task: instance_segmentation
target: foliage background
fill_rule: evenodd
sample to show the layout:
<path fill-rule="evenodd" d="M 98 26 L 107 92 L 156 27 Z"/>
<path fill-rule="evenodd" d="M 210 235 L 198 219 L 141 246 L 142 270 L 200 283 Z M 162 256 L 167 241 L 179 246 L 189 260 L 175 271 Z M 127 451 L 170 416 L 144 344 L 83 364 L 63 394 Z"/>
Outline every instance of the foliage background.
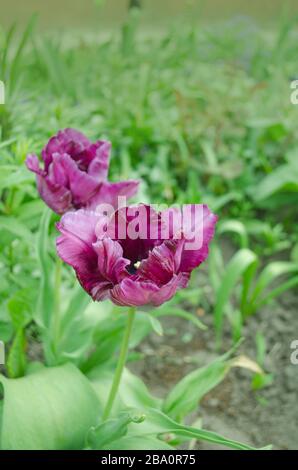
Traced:
<path fill-rule="evenodd" d="M 241 344 L 241 352 L 255 361 L 262 370 L 245 379 L 253 410 L 259 407 L 265 417 L 284 404 L 275 400 L 275 395 L 293 393 L 297 373 L 290 361 L 290 343 L 298 337 L 295 304 L 282 309 L 279 304 L 290 296 L 296 300 L 298 261 L 297 198 L 298 183 L 296 106 L 290 102 L 291 83 L 297 76 L 297 2 L 290 2 L 281 10 L 281 2 L 275 2 L 268 19 L 266 2 L 251 2 L 249 7 L 242 2 L 184 2 L 145 2 L 144 12 L 134 10 L 128 16 L 126 2 L 85 2 L 60 2 L 40 9 L 40 20 L 30 15 L 37 8 L 33 0 L 21 6 L 10 1 L 1 6 L 1 31 L 0 78 L 6 84 L 6 105 L 0 107 L 1 140 L 0 145 L 0 230 L 0 337 L 7 345 L 6 374 L 11 378 L 24 376 L 44 362 L 51 367 L 72 361 L 86 374 L 92 376 L 99 365 L 110 361 L 117 350 L 124 320 L 106 304 L 90 305 L 81 290 L 76 291 L 72 272 L 56 264 L 54 216 L 45 211 L 43 202 L 39 200 L 33 176 L 25 169 L 24 160 L 28 152 L 39 153 L 46 140 L 60 128 L 73 127 L 80 129 L 91 138 L 108 138 L 113 144 L 110 178 L 114 180 L 129 178 L 142 178 L 140 202 L 207 203 L 220 217 L 217 236 L 208 263 L 193 277 L 191 288 L 149 316 L 140 312 L 135 337 L 132 342 L 131 370 L 136 371 L 152 386 L 152 378 L 144 372 L 150 361 L 146 356 L 149 344 L 160 351 L 156 339 L 161 333 L 164 346 L 172 341 L 170 324 L 160 318 L 175 316 L 176 333 L 184 331 L 172 345 L 185 344 L 184 356 L 189 357 L 189 345 L 197 344 L 198 338 L 207 338 L 208 360 L 246 335 L 249 341 Z M 255 435 L 243 436 L 252 444 L 261 445 L 272 440 L 266 426 L 258 425 Z M 282 443 L 276 436 L 275 446 L 295 448 L 292 425 Z M 199 398 L 196 394 L 183 412 L 195 412 Z M 282 336 L 282 361 L 272 356 Z M 189 369 L 205 365 L 205 357 L 199 355 Z M 157 389 L 165 394 L 168 390 L 161 375 Z M 295 411 L 283 409 L 286 424 Z M 153 334 L 141 348 L 140 342 L 153 330 Z M 201 322 L 209 327 L 208 333 L 200 331 Z M 214 431 L 221 431 L 219 424 L 210 421 Z M 282 427 L 276 416 L 270 426 Z M 232 438 L 239 439 L 246 422 Z M 216 375 L 211 388 L 224 377 Z M 194 359 L 202 344 L 190 354 Z M 170 413 L 169 397 L 164 408 Z M 198 390 L 196 380 L 191 390 Z M 19 22 L 9 28 L 13 19 Z"/>

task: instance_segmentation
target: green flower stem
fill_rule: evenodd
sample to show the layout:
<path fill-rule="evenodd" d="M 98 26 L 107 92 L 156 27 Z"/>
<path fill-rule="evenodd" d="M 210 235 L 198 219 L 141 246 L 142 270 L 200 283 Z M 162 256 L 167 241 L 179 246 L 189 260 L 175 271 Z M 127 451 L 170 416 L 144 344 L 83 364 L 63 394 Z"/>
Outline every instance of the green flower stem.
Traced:
<path fill-rule="evenodd" d="M 136 311 L 136 307 L 130 307 L 129 311 L 127 315 L 127 322 L 121 347 L 118 362 L 113 381 L 107 402 L 104 410 L 103 417 L 103 421 L 107 420 L 110 414 L 117 394 L 121 379 L 124 367 L 126 362 L 129 345 L 129 341 L 132 329 L 134 319 Z"/>
<path fill-rule="evenodd" d="M 54 303 L 53 328 L 53 337 L 54 349 L 56 353 L 57 351 L 58 344 L 60 332 L 60 315 L 61 293 L 61 289 L 62 267 L 62 261 L 60 257 L 57 257 L 56 264 L 55 272 L 54 289 L 54 296 L 55 294 Z"/>

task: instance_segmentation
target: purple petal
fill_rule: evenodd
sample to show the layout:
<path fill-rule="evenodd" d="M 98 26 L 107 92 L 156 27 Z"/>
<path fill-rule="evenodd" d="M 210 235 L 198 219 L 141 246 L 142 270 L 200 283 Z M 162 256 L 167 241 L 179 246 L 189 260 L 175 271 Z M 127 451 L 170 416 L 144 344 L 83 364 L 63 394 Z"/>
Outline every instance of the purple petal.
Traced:
<path fill-rule="evenodd" d="M 98 240 L 94 245 L 93 243 L 93 247 L 97 254 L 98 258 L 98 269 L 102 277 L 106 279 L 114 284 L 116 284 L 129 275 L 129 274 L 126 268 L 131 262 L 123 257 L 123 250 L 120 244 L 116 241 L 114 241 L 109 238 L 106 238 L 102 240 Z"/>
<path fill-rule="evenodd" d="M 167 284 L 178 270 L 181 262 L 181 255 L 184 244 L 184 240 L 167 240 L 159 246 L 154 248 L 149 254 L 148 258 L 141 263 L 137 272 L 137 274 L 142 279 L 151 281 L 160 286 Z"/>
<path fill-rule="evenodd" d="M 79 280 L 82 286 L 91 296 L 94 301 L 102 301 L 110 298 L 110 292 L 112 287 L 111 283 L 107 281 L 103 281 L 99 282 L 98 280 L 94 282 L 93 286 L 90 288 L 90 292 L 87 290 L 88 286 L 88 280 L 81 279 L 78 277 Z"/>
<path fill-rule="evenodd" d="M 41 197 L 50 208 L 55 212 L 59 214 L 62 214 L 67 211 L 72 209 L 72 196 L 69 190 L 61 184 L 55 181 L 55 178 L 48 176 L 45 171 L 39 168 L 39 161 L 37 156 L 31 154 L 26 157 L 26 165 L 29 170 L 37 174 L 37 186 L 38 190 Z"/>
<path fill-rule="evenodd" d="M 99 218 L 94 212 L 82 209 L 80 210 L 66 213 L 57 224 L 58 229 L 62 234 L 66 234 L 72 235 L 82 241 L 86 244 L 91 248 L 96 241 L 96 236 L 95 231 Z"/>
<path fill-rule="evenodd" d="M 217 223 L 217 216 L 212 213 L 206 205 L 202 205 L 201 208 L 203 211 L 202 218 L 200 222 L 196 227 L 192 226 L 192 233 L 195 227 L 195 232 L 201 239 L 200 246 L 196 249 L 187 249 L 187 242 L 185 243 L 183 252 L 181 258 L 181 262 L 179 270 L 181 272 L 190 272 L 199 265 L 207 258 L 209 250 L 209 244 L 214 236 L 216 221 Z M 189 235 L 188 239 L 192 238 Z"/>
<path fill-rule="evenodd" d="M 172 279 L 165 285 L 160 288 L 158 292 L 154 293 L 151 298 L 151 302 L 154 306 L 158 306 L 164 303 L 172 298 L 178 290 L 187 286 L 189 279 L 190 275 L 187 273 L 179 273 L 178 275 L 174 275 Z"/>
<path fill-rule="evenodd" d="M 108 173 L 111 145 L 111 143 L 107 141 L 97 141 L 96 143 L 91 145 L 87 152 L 87 159 L 89 160 L 88 167 L 87 171 L 89 175 L 101 182 L 106 181 Z"/>
<path fill-rule="evenodd" d="M 61 215 L 70 210 L 73 209 L 72 202 L 72 196 L 70 191 L 66 188 L 62 186 L 55 184 L 50 181 L 48 177 L 37 175 L 37 185 L 38 191 L 41 197 L 50 208 L 56 213 Z"/>
<path fill-rule="evenodd" d="M 52 137 L 46 146 L 42 151 L 42 157 L 45 163 L 45 170 L 47 171 L 52 159 L 54 153 L 66 153 L 70 155 L 74 160 L 79 161 L 83 158 L 82 155 L 86 149 L 87 149 L 91 146 L 91 142 L 87 138 L 85 135 L 75 129 L 67 128 L 67 129 L 59 131 L 57 135 Z"/>
<path fill-rule="evenodd" d="M 40 169 L 39 164 L 39 160 L 36 154 L 29 154 L 26 159 L 25 163 L 28 169 L 33 172 L 39 175 L 44 176 L 45 174 L 44 170 Z"/>
<path fill-rule="evenodd" d="M 82 210 L 75 212 L 69 212 L 63 216 L 57 226 L 58 229 L 61 233 L 56 242 L 57 251 L 62 260 L 73 267 L 75 270 L 79 281 L 84 289 L 92 296 L 94 300 L 102 300 L 108 296 L 109 290 L 112 287 L 111 282 L 107 281 L 100 273 L 98 269 L 98 257 L 96 252 L 93 248 L 93 244 L 96 240 L 95 233 L 95 226 L 98 219 L 94 213 Z"/>
<path fill-rule="evenodd" d="M 128 199 L 134 196 L 137 192 L 139 184 L 139 181 L 135 180 L 128 180 L 114 183 L 104 182 L 102 183 L 96 193 L 92 197 L 88 203 L 88 207 L 94 210 L 98 205 L 103 204 L 109 204 L 115 208 L 119 208 L 119 197 L 125 197 Z"/>
<path fill-rule="evenodd" d="M 66 171 L 65 170 L 63 162 L 63 155 L 61 155 L 57 153 L 53 154 L 53 160 L 48 169 L 48 179 L 55 184 L 58 184 L 67 188 L 69 187 L 69 179 Z M 65 157 L 69 158 L 67 154 L 65 154 Z"/>
<path fill-rule="evenodd" d="M 135 281 L 130 278 L 125 278 L 121 283 L 117 285 L 111 290 L 110 295 L 111 300 L 117 305 L 124 306 L 139 306 L 143 305 L 150 304 L 152 296 L 154 293 L 158 292 L 159 288 L 155 284 L 148 282 Z"/>
<path fill-rule="evenodd" d="M 55 180 L 57 176 L 59 182 L 63 179 L 64 185 L 68 181 L 67 185 L 72 194 L 72 198 L 74 206 L 79 206 L 85 205 L 94 194 L 101 184 L 85 172 L 80 170 L 76 164 L 67 153 L 61 154 L 53 154 L 53 160 L 49 167 L 49 175 Z"/>

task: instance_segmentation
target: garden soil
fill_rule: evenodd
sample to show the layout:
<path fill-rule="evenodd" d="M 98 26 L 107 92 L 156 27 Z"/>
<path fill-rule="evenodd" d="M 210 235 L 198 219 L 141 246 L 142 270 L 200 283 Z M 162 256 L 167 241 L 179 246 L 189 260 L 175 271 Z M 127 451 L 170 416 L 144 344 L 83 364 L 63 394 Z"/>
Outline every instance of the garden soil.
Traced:
<path fill-rule="evenodd" d="M 254 360 L 256 359 L 255 335 L 257 331 L 262 332 L 266 339 L 267 352 L 264 369 L 273 376 L 273 383 L 258 391 L 253 391 L 251 385 L 252 373 L 246 369 L 235 368 L 230 371 L 224 380 L 204 397 L 195 415 L 191 417 L 191 422 L 201 417 L 203 427 L 233 439 L 255 446 L 263 446 L 271 443 L 274 449 L 298 449 L 298 366 L 291 363 L 291 342 L 298 339 L 298 298 L 293 291 L 283 295 L 274 306 L 268 306 L 249 319 L 244 329 L 244 339 L 237 354 L 244 354 Z M 163 319 L 164 336 L 153 334 L 141 345 L 140 350 L 145 356 L 142 360 L 129 366 L 132 371 L 142 377 L 152 394 L 162 397 L 188 372 L 213 360 L 218 354 L 215 349 L 211 313 L 205 313 L 200 309 L 201 320 L 210 327 L 205 331 L 197 330 L 194 325 L 182 319 L 170 317 Z M 223 351 L 231 348 L 231 337 L 229 328 L 224 332 Z M 195 446 L 199 449 L 221 449 L 221 446 L 200 442 Z"/>

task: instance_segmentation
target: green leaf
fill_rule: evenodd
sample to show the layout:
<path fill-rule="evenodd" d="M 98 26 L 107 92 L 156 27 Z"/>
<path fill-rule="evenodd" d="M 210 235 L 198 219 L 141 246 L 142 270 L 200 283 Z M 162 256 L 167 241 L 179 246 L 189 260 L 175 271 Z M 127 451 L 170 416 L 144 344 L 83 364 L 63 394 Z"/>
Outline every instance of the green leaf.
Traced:
<path fill-rule="evenodd" d="M 152 396 L 145 385 L 142 380 L 125 368 L 122 376 L 117 398 L 116 399 L 113 408 L 113 412 L 117 413 L 125 408 L 130 407 L 141 409 L 153 407 L 161 407 L 161 400 Z M 92 383 L 103 408 L 105 404 L 111 387 L 113 378 L 114 370 L 103 366 L 93 370 L 88 376 L 92 382 Z"/>
<path fill-rule="evenodd" d="M 128 428 L 129 423 L 133 422 L 136 423 L 140 423 L 144 420 L 144 416 L 136 411 L 132 410 L 128 412 L 123 412 L 117 417 L 106 421 L 102 423 L 95 427 L 91 428 L 88 434 L 87 439 L 87 444 L 93 449 L 97 450 L 101 450 L 106 448 L 110 449 L 110 444 L 118 440 L 127 434 Z"/>
<path fill-rule="evenodd" d="M 96 350 L 84 363 L 81 368 L 85 372 L 90 372 L 91 370 L 104 362 L 113 360 L 113 356 L 119 349 L 125 325 L 126 318 L 122 311 L 111 311 L 109 304 L 103 304 L 105 307 L 105 311 L 102 316 L 102 321 L 99 322 L 94 330 L 94 342 L 96 346 Z M 136 347 L 152 330 L 153 326 L 149 315 L 143 312 L 138 312 L 134 322 L 134 328 L 130 340 L 130 348 Z"/>
<path fill-rule="evenodd" d="M 275 170 L 267 176 L 264 179 L 259 185 L 257 189 L 254 193 L 255 201 L 260 201 L 267 198 L 271 196 L 278 191 L 283 191 L 298 192 L 298 168 L 296 164 L 290 162 L 289 164 L 286 164 Z"/>
<path fill-rule="evenodd" d="M 54 305 L 54 295 L 53 284 L 51 276 L 52 264 L 48 254 L 48 237 L 49 225 L 51 217 L 51 211 L 47 208 L 46 208 L 41 218 L 37 241 L 37 253 L 39 265 L 41 273 L 39 296 L 37 303 L 36 321 L 44 330 L 50 326 L 50 320 Z"/>
<path fill-rule="evenodd" d="M 245 273 L 249 269 L 251 265 L 256 263 L 257 259 L 256 254 L 248 249 L 240 249 L 229 262 L 227 266 L 221 283 L 216 295 L 216 303 L 214 316 L 217 340 L 219 343 L 221 339 L 223 319 L 226 306 L 237 283 Z"/>
<path fill-rule="evenodd" d="M 245 450 L 257 450 L 256 448 L 224 437 L 217 433 L 180 424 L 176 422 L 159 410 L 155 409 L 149 409 L 145 414 L 146 416 L 144 422 L 137 426 L 133 424 L 130 427 L 129 433 L 130 437 L 136 436 L 140 437 L 147 436 L 160 436 L 163 434 L 172 434 L 188 439 L 196 439 L 200 441 L 206 441 L 226 446 L 234 449 Z"/>
<path fill-rule="evenodd" d="M 267 294 L 258 301 L 255 306 L 253 310 L 254 311 L 266 304 L 270 302 L 271 300 L 280 295 L 284 292 L 297 286 L 298 284 L 298 276 L 294 276 L 285 282 L 281 284 L 277 287 L 273 289 Z"/>
<path fill-rule="evenodd" d="M 195 315 L 186 311 L 181 308 L 173 306 L 169 306 L 165 304 L 161 309 L 157 308 L 155 311 L 154 315 L 158 317 L 167 316 L 174 316 L 179 317 L 191 322 L 192 323 L 198 328 L 202 330 L 207 330 L 207 326 L 202 323 Z"/>
<path fill-rule="evenodd" d="M 11 63 L 10 70 L 10 85 L 11 87 L 15 85 L 18 78 L 19 79 L 20 78 L 18 73 L 19 63 L 22 56 L 23 51 L 33 31 L 37 17 L 36 13 L 35 15 L 32 15 L 22 36 L 19 43 L 15 54 Z"/>
<path fill-rule="evenodd" d="M 158 319 L 153 316 L 149 314 L 148 314 L 150 322 L 155 333 L 160 336 L 163 336 L 163 329 L 162 325 Z"/>
<path fill-rule="evenodd" d="M 132 437 L 126 436 L 110 444 L 109 445 L 108 450 L 173 450 L 174 448 L 165 442 L 157 438 L 150 436 L 134 436 Z"/>
<path fill-rule="evenodd" d="M 257 307 L 255 304 L 261 302 L 262 304 L 265 297 L 264 293 L 268 286 L 275 281 L 278 277 L 294 273 L 298 273 L 298 264 L 290 262 L 284 261 L 276 261 L 270 263 L 264 268 L 259 277 L 253 291 L 250 299 L 250 303 L 249 312 L 253 313 Z"/>
<path fill-rule="evenodd" d="M 209 272 L 209 276 L 212 287 L 215 293 L 218 291 L 221 284 L 221 280 L 223 276 L 224 270 L 224 263 L 222 255 L 219 246 L 215 245 L 214 243 L 211 247 L 208 259 Z"/>
<path fill-rule="evenodd" d="M 51 84 L 54 90 L 57 95 L 66 94 L 74 96 L 75 91 L 74 86 L 75 82 L 71 82 L 67 79 L 69 74 L 68 65 L 60 51 L 60 43 L 53 40 L 53 38 L 41 38 L 38 44 L 35 45 L 35 49 L 38 60 L 43 69 L 46 71 L 48 83 Z"/>
<path fill-rule="evenodd" d="M 12 322 L 0 321 L 0 336 L 1 340 L 5 343 L 9 341 L 12 337 L 13 333 L 13 327 L 11 323 Z"/>
<path fill-rule="evenodd" d="M 30 224 L 30 228 L 31 227 L 32 219 L 40 219 L 41 215 L 44 210 L 44 202 L 41 200 L 36 200 L 24 203 L 15 209 L 15 214 L 20 221 L 26 221 L 26 223 Z"/>
<path fill-rule="evenodd" d="M 32 289 L 22 289 L 15 292 L 13 296 L 8 300 L 7 304 L 7 308 L 11 318 L 15 330 L 21 329 L 25 328 L 27 324 L 31 321 L 33 313 L 32 302 Z"/>
<path fill-rule="evenodd" d="M 235 220 L 226 220 L 222 222 L 221 222 L 217 228 L 217 233 L 220 234 L 228 233 L 232 233 L 236 234 L 239 238 L 240 240 L 240 244 L 241 248 L 247 248 L 248 246 L 248 236 L 246 228 L 242 222 Z"/>
<path fill-rule="evenodd" d="M 79 364 L 82 362 L 84 355 L 92 343 L 93 329 L 93 322 L 86 317 L 86 310 L 90 302 L 90 298 L 80 286 L 75 286 L 73 295 L 70 298 L 69 304 L 65 311 L 60 312 L 61 317 L 58 334 L 55 340 L 55 345 L 57 364 L 71 359 L 74 362 Z"/>
<path fill-rule="evenodd" d="M 5 230 L 9 232 L 16 237 L 21 239 L 25 242 L 31 247 L 34 243 L 33 235 L 27 227 L 17 219 L 13 217 L 0 216 L 0 230 Z"/>
<path fill-rule="evenodd" d="M 9 166 L 11 167 L 3 167 L 3 172 L 1 167 L 0 184 L 0 190 L 7 188 L 14 187 L 18 187 L 23 183 L 28 183 L 34 181 L 31 173 L 25 168 L 19 168 L 14 165 Z"/>
<path fill-rule="evenodd" d="M 252 380 L 252 389 L 255 390 L 260 390 L 272 384 L 274 378 L 273 374 L 255 374 Z"/>
<path fill-rule="evenodd" d="M 14 22 L 9 29 L 6 35 L 2 49 L 0 54 L 1 60 L 1 70 L 4 78 L 4 76 L 8 64 L 7 63 L 8 52 L 14 36 L 16 29 L 16 23 Z"/>
<path fill-rule="evenodd" d="M 4 387 L 3 414 L 1 426 L 1 449 L 14 450 L 27 450 L 80 449 L 84 447 L 86 435 L 91 426 L 96 425 L 101 412 L 98 400 L 89 382 L 74 365 L 68 364 L 61 367 L 46 368 L 19 379 L 10 379 L 0 376 L 0 382 Z"/>
<path fill-rule="evenodd" d="M 176 419 L 186 416 L 192 411 L 196 409 L 200 401 L 206 393 L 207 393 L 222 381 L 226 375 L 229 369 L 229 363 L 222 358 L 218 358 L 208 365 L 193 371 L 187 375 L 179 382 L 174 386 L 166 398 L 163 405 L 163 411 L 170 416 Z"/>
<path fill-rule="evenodd" d="M 24 375 L 26 366 L 25 345 L 25 337 L 23 329 L 19 329 L 16 333 L 12 344 L 10 348 L 7 360 L 6 365 L 7 372 L 9 377 L 14 378 L 20 377 Z"/>
<path fill-rule="evenodd" d="M 232 365 L 231 361 L 228 360 L 237 348 L 238 348 L 239 342 L 232 349 L 205 366 L 193 371 L 186 376 L 172 388 L 165 400 L 162 408 L 164 412 L 175 419 L 178 419 L 185 416 L 197 408 L 198 404 L 206 393 L 207 393 L 222 381 Z"/>

